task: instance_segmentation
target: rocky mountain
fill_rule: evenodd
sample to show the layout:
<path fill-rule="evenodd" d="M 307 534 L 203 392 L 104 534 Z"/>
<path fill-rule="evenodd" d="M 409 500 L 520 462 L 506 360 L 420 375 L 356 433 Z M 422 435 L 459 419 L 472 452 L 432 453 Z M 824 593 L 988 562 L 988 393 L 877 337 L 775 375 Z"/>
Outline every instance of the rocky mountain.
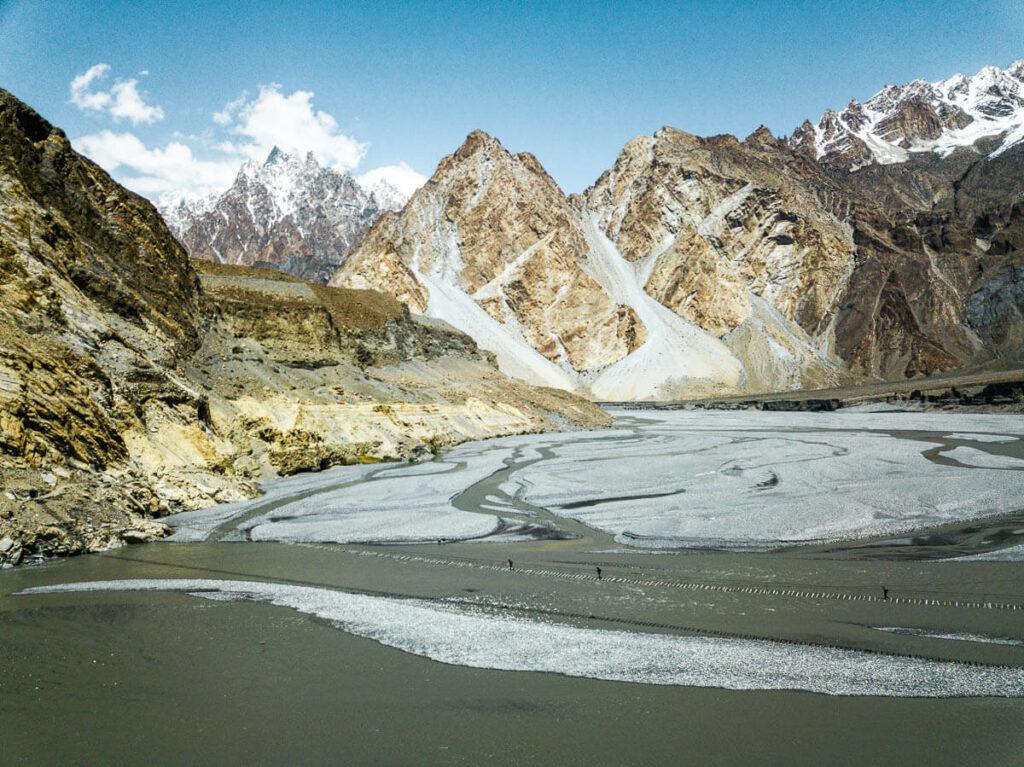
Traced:
<path fill-rule="evenodd" d="M 471 134 L 458 152 L 442 160 L 432 179 L 414 195 L 402 213 L 382 216 L 336 276 L 331 284 L 383 288 L 416 310 L 455 324 L 495 353 L 503 370 L 525 379 L 570 390 L 581 373 L 604 368 L 640 347 L 644 330 L 634 309 L 610 295 L 580 264 L 589 250 L 583 224 L 570 202 L 531 154 L 511 155 L 493 138 L 479 131 Z"/>
<path fill-rule="evenodd" d="M 89 550 L 160 535 L 164 528 L 151 517 L 254 494 L 257 479 L 340 463 L 406 457 L 466 439 L 607 422 L 607 416 L 586 401 L 558 391 L 538 389 L 505 378 L 467 336 L 442 323 L 411 315 L 407 308 L 382 294 L 323 287 L 274 271 L 191 261 L 152 205 L 116 184 L 102 169 L 73 151 L 65 135 L 6 91 L 0 90 L 0 371 L 0 564 L 16 564 L 28 556 Z"/>
<path fill-rule="evenodd" d="M 957 343 L 944 345 L 960 363 L 994 366 L 1018 364 L 1024 352 L 1024 288 L 1020 287 L 1024 269 L 1024 59 L 1002 70 L 987 66 L 971 78 L 959 74 L 938 83 L 915 81 L 905 86 L 888 86 L 860 108 L 854 101 L 844 113 L 827 115 L 816 128 L 805 123 L 788 142 L 796 151 L 817 158 L 832 178 L 862 200 L 869 200 L 882 224 L 871 228 L 902 244 L 908 232 L 922 241 L 915 249 L 924 252 L 949 287 L 946 312 L 965 328 Z M 868 115 L 862 125 L 858 113 Z M 941 367 L 955 365 L 947 359 Z"/>
<path fill-rule="evenodd" d="M 1024 60 L 1019 60 L 1003 70 L 989 65 L 971 77 L 960 74 L 934 84 L 920 79 L 901 86 L 889 85 L 862 104 L 853 99 L 841 112 L 827 110 L 816 125 L 807 120 L 788 140 L 794 148 L 824 163 L 854 169 L 875 163 L 886 164 L 905 162 L 912 154 L 930 152 L 946 157 L 958 148 L 965 147 L 996 156 L 1024 140 Z"/>
<path fill-rule="evenodd" d="M 843 364 L 818 335 L 830 325 L 837 286 L 853 258 L 847 230 L 831 211 L 817 204 L 813 193 L 786 180 L 785 168 L 771 166 L 782 153 L 796 166 L 802 160 L 769 137 L 774 155 L 766 161 L 760 133 L 748 148 L 731 139 L 702 141 L 672 129 L 630 142 L 613 168 L 580 198 L 566 198 L 531 154 L 509 154 L 494 137 L 474 131 L 458 151 L 443 160 L 432 178 L 400 213 L 379 220 L 332 280 L 332 284 L 386 290 L 420 310 L 458 326 L 495 354 L 506 373 L 608 399 L 660 398 L 834 383 L 844 378 Z M 836 185 L 818 168 L 814 171 L 827 191 Z M 734 172 L 724 174 L 719 166 L 734 153 Z M 811 335 L 795 321 L 798 316 L 811 330 Z M 806 221 L 791 211 L 808 210 Z"/>
<path fill-rule="evenodd" d="M 475 131 L 398 214 L 382 216 L 334 276 L 330 284 L 382 290 L 469 333 L 511 375 L 576 391 L 601 400 L 687 397 L 825 386 L 846 382 L 913 377 L 969 365 L 998 365 L 1020 356 L 1019 237 L 1019 150 L 1011 145 L 972 175 L 964 152 L 914 155 L 914 163 L 876 165 L 853 172 L 819 160 L 762 128 L 742 142 L 728 135 L 704 139 L 667 128 L 629 142 L 611 169 L 582 195 L 567 198 L 531 154 L 510 154 L 494 138 Z M 918 164 L 917 157 L 931 161 L 931 176 L 896 172 Z M 924 188 L 948 203 L 935 205 Z"/>
<path fill-rule="evenodd" d="M 392 189 L 361 190 L 351 178 L 275 151 L 263 166 L 246 165 L 232 189 L 220 197 L 166 210 L 167 219 L 193 253 L 214 260 L 272 266 L 340 286 L 376 289 L 470 334 L 511 376 L 604 399 L 668 398 L 828 386 L 850 381 L 911 377 L 968 365 L 996 365 L 1019 357 L 1020 319 L 1021 167 L 1024 144 L 1024 61 L 1002 70 L 989 66 L 974 76 L 888 87 L 867 101 L 803 126 L 782 142 L 762 128 L 742 142 L 728 135 L 702 139 L 671 128 L 630 141 L 609 170 L 583 195 L 566 196 L 530 153 L 512 154 L 485 132 L 473 132 L 406 204 Z"/>
<path fill-rule="evenodd" d="M 371 188 L 363 188 L 351 175 L 321 166 L 310 152 L 303 159 L 274 148 L 262 164 L 251 161 L 243 165 L 231 187 L 221 194 L 190 201 L 172 196 L 161 201 L 161 210 L 169 226 L 191 256 L 219 263 L 276 268 L 296 276 L 324 283 L 382 211 L 400 209 L 405 201 L 397 189 L 380 178 Z"/>

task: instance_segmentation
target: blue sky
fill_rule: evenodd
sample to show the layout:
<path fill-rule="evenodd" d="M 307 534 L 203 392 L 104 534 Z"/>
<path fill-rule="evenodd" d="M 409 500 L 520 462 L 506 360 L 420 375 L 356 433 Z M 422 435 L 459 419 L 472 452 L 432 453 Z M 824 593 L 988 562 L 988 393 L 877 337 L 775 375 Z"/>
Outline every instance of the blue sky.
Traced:
<path fill-rule="evenodd" d="M 921 77 L 932 80 L 1024 58 L 1024 4 L 1018 0 L 986 2 L 824 2 L 592 3 L 344 2 L 63 2 L 0 0 L 0 83 L 64 129 L 116 173 L 152 196 L 176 184 L 213 187 L 224 174 L 284 131 L 299 150 L 307 137 L 320 159 L 357 173 L 403 163 L 426 175 L 476 127 L 498 136 L 511 151 L 532 151 L 566 191 L 581 191 L 609 166 L 627 139 L 667 124 L 701 135 L 730 132 L 743 137 L 763 122 L 779 135 L 853 97 L 866 98 L 886 84 Z M 100 63 L 108 65 L 79 92 L 78 105 L 70 102 L 70 81 Z M 245 93 L 245 100 L 219 124 L 211 116 Z"/>

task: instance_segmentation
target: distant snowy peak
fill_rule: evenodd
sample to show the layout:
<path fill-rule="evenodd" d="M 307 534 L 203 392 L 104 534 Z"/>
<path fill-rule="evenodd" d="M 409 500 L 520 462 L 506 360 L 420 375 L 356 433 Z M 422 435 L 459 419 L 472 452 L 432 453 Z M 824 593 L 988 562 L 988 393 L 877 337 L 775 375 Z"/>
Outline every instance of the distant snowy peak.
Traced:
<path fill-rule="evenodd" d="M 263 162 L 249 161 L 242 165 L 231 187 L 219 195 L 196 199 L 171 196 L 161 200 L 160 208 L 169 226 L 193 257 L 240 265 L 270 265 L 307 279 L 325 281 L 374 221 L 393 201 L 382 202 L 375 193 L 366 189 L 349 173 L 321 166 L 311 152 L 304 156 L 289 154 L 275 147 Z"/>
<path fill-rule="evenodd" d="M 311 151 L 304 156 L 288 153 L 275 146 L 263 162 L 251 160 L 242 165 L 232 186 L 222 193 L 199 197 L 180 192 L 164 194 L 157 204 L 173 231 L 181 234 L 198 219 L 210 213 L 223 201 L 230 207 L 233 201 L 242 203 L 245 210 L 262 228 L 271 228 L 283 220 L 305 211 L 321 206 L 328 208 L 339 206 L 350 211 L 372 210 L 377 212 L 401 210 L 413 193 L 427 180 L 405 164 L 381 167 L 355 178 L 349 173 L 321 166 Z"/>
<path fill-rule="evenodd" d="M 158 199 L 157 206 L 172 232 L 177 234 L 186 226 L 193 217 L 205 214 L 212 210 L 220 196 L 219 192 L 206 195 L 199 196 L 185 192 L 167 192 Z"/>
<path fill-rule="evenodd" d="M 427 181 L 426 177 L 414 170 L 405 163 L 379 167 L 358 177 L 357 181 L 369 192 L 373 193 L 381 209 L 396 211 L 401 210 L 412 196 Z"/>
<path fill-rule="evenodd" d="M 1024 59 L 1004 69 L 988 66 L 971 77 L 960 74 L 939 82 L 916 80 L 901 86 L 889 85 L 862 104 L 853 99 L 841 113 L 828 109 L 816 125 L 807 120 L 789 139 L 790 145 L 828 164 L 857 168 L 874 163 L 889 164 L 906 161 L 912 152 L 936 152 L 944 157 L 959 147 L 971 147 L 982 138 L 991 141 L 983 150 L 995 156 L 1024 140 Z"/>
<path fill-rule="evenodd" d="M 270 224 L 303 210 L 323 206 L 338 206 L 362 209 L 372 204 L 369 193 L 348 173 L 321 166 L 311 151 L 303 157 L 286 153 L 275 146 L 262 164 L 250 161 L 243 165 L 233 186 L 226 194 L 241 188 L 256 202 L 262 202 L 265 197 L 272 205 L 271 218 L 262 223 Z"/>
<path fill-rule="evenodd" d="M 400 211 L 408 200 L 410 195 L 404 194 L 392 184 L 386 180 L 380 179 L 370 184 L 362 184 L 363 188 L 373 195 L 376 201 L 377 205 L 381 210 L 394 211 Z"/>

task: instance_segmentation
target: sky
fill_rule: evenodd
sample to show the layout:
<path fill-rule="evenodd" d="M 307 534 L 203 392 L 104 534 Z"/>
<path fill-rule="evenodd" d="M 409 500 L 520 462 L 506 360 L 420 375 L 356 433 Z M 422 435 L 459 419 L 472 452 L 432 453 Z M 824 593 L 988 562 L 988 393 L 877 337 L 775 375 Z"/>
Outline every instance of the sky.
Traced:
<path fill-rule="evenodd" d="M 74 144 L 128 186 L 155 199 L 165 193 L 201 194 L 226 188 L 245 159 L 262 159 L 275 143 L 287 151 L 310 152 L 323 164 L 411 189 L 477 127 L 497 136 L 511 151 L 532 151 L 566 192 L 582 191 L 610 165 L 629 138 L 669 125 L 700 135 L 731 133 L 743 138 L 763 123 L 779 136 L 854 97 L 864 100 L 885 85 L 920 78 L 936 80 L 1024 58 L 1024 4 L 1021 0 L 900 2 L 738 2 L 417 2 L 194 2 L 0 0 L 0 84 L 66 131 Z"/>

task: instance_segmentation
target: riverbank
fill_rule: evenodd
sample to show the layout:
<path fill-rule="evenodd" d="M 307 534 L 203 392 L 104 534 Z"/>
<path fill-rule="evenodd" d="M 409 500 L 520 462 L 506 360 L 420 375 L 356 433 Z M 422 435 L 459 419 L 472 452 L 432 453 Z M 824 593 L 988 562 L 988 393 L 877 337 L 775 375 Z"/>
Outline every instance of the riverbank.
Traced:
<path fill-rule="evenodd" d="M 609 406 L 630 409 L 682 409 L 800 411 L 818 412 L 882 404 L 910 411 L 993 412 L 1024 413 L 1024 370 L 1011 370 L 959 372 L 946 375 L 819 389 L 808 389 L 712 398 L 700 398 L 666 402 L 626 402 L 604 403 Z"/>

